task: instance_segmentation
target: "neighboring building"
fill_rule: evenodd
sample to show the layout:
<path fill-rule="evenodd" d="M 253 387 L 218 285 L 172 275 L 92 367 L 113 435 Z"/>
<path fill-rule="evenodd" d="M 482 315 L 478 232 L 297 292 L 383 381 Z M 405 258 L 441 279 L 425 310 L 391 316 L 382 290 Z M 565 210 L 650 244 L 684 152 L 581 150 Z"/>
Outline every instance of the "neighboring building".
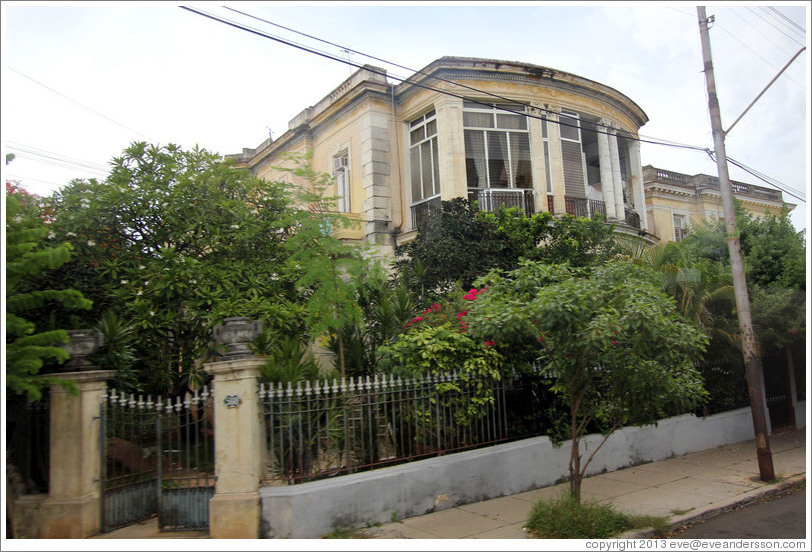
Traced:
<path fill-rule="evenodd" d="M 291 167 L 287 154 L 312 152 L 312 169 L 335 176 L 334 188 L 327 195 L 340 197 L 334 208 L 360 222 L 356 230 L 337 230 L 339 237 L 391 246 L 412 238 L 421 222 L 444 200 L 461 197 L 477 200 L 481 209 L 492 210 L 501 205 L 516 206 L 528 213 L 544 211 L 585 216 L 601 211 L 621 232 L 645 236 L 652 242 L 644 199 L 643 176 L 637 131 L 649 118 L 632 100 L 608 86 L 565 72 L 529 64 L 482 59 L 441 57 L 402 83 L 390 86 L 384 70 L 369 65 L 359 70 L 317 104 L 304 110 L 291 121 L 287 133 L 229 157 L 261 178 L 291 181 L 291 175 L 277 167 Z"/>
<path fill-rule="evenodd" d="M 649 231 L 663 241 L 680 241 L 691 224 L 704 220 L 724 219 L 719 180 L 717 177 L 703 174 L 689 175 L 664 170 L 648 165 L 643 168 L 643 175 Z M 781 191 L 734 181 L 730 181 L 734 196 L 742 201 L 745 209 L 759 217 L 767 214 L 778 215 L 785 204 L 791 210 L 796 205 L 784 203 Z"/>

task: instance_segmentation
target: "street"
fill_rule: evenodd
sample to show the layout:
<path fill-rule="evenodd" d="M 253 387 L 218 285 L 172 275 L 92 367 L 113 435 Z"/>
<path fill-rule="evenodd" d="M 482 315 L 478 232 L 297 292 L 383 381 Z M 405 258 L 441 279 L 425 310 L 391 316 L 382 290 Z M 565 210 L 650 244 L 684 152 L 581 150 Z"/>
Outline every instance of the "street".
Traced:
<path fill-rule="evenodd" d="M 706 521 L 693 524 L 668 534 L 667 538 L 686 539 L 803 539 L 806 535 L 805 525 L 807 517 L 805 510 L 806 504 L 806 486 L 800 487 L 724 513 Z"/>

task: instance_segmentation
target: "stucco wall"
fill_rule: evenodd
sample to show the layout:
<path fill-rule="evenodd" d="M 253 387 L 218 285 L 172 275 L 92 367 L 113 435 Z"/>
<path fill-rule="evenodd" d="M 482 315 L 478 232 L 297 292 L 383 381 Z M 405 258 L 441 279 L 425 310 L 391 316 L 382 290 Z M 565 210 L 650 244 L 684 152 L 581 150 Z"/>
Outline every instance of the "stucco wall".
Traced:
<path fill-rule="evenodd" d="M 262 536 L 269 538 L 317 538 L 341 526 L 361 526 L 367 523 L 385 522 L 441 510 L 469 503 L 513 494 L 551 485 L 567 479 L 570 441 L 557 448 L 547 437 L 537 437 L 517 442 L 420 461 L 398 466 L 299 485 L 260 488 Z M 704 418 L 687 415 L 667 419 L 654 426 L 624 428 L 612 435 L 590 465 L 588 475 L 595 474 L 751 439 L 754 435 L 749 407 Z M 590 435 L 583 439 L 584 450 L 595 450 L 603 436 Z"/>

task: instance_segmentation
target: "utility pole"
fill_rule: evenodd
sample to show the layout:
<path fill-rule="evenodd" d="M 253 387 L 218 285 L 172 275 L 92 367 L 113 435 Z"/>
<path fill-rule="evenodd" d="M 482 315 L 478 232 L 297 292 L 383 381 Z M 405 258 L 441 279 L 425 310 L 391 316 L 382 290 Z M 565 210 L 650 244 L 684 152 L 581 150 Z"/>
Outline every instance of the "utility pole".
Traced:
<path fill-rule="evenodd" d="M 709 108 L 725 223 L 739 325 L 742 336 L 742 342 L 752 417 L 755 434 L 760 480 L 769 481 L 775 479 L 772 456 L 769 443 L 762 388 L 762 363 L 756 349 L 756 342 L 751 317 L 749 300 L 735 215 L 732 189 L 729 178 L 722 125 L 713 69 L 705 6 L 697 6 L 705 74 L 709 101 Z"/>

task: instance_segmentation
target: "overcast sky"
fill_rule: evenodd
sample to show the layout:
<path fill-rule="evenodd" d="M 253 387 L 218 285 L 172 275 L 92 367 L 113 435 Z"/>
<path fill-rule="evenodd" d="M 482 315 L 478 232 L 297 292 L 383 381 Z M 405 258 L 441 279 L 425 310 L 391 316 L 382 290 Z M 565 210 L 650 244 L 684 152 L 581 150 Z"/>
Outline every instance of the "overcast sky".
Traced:
<path fill-rule="evenodd" d="M 46 195 L 76 177 L 105 177 L 108 162 L 135 140 L 203 147 L 223 155 L 258 146 L 270 132 L 278 138 L 296 114 L 320 100 L 354 71 L 353 67 L 224 25 L 182 9 L 173 3 L 2 3 L 2 153 L 15 153 L 16 159 L 3 169 L 5 177 L 21 181 L 30 191 Z M 521 61 L 565 71 L 611 86 L 635 101 L 649 117 L 640 135 L 713 149 L 695 4 L 615 3 L 570 6 L 530 2 L 477 4 L 430 2 L 406 3 L 243 2 L 228 5 L 267 20 L 417 71 L 443 55 Z M 725 3 L 707 8 L 715 18 L 710 34 L 723 125 L 726 129 L 807 41 L 808 3 L 785 3 L 771 7 Z M 805 197 L 809 189 L 809 53 L 805 50 L 726 137 L 727 155 Z M 198 2 L 195 7 L 343 58 L 386 68 L 393 77 L 407 77 L 410 72 L 250 19 L 212 3 Z M 716 174 L 716 165 L 705 153 L 643 143 L 641 162 L 677 172 Z M 799 230 L 808 226 L 806 202 L 785 194 L 785 201 L 797 204 L 792 220 Z M 765 186 L 769 185 L 731 165 L 732 179 Z"/>

